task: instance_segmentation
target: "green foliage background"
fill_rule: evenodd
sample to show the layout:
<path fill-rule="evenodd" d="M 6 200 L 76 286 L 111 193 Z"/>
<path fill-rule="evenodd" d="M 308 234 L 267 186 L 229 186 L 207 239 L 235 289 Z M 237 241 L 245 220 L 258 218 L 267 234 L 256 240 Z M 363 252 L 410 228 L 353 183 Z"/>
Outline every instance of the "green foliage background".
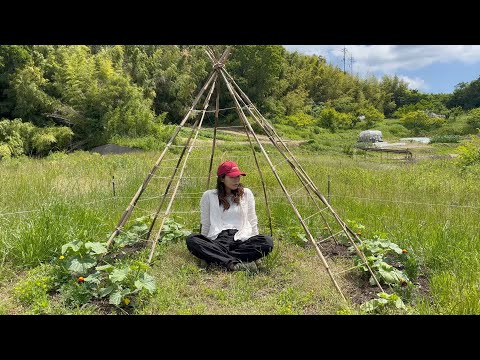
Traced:
<path fill-rule="evenodd" d="M 139 138 L 152 137 L 162 141 L 163 124 L 178 124 L 185 114 L 211 68 L 204 46 L 195 45 L 0 45 L 0 120 L 9 121 L 17 120 L 31 127 L 44 128 L 69 127 L 71 134 L 64 130 L 26 131 L 18 131 L 18 124 L 12 125 L 8 139 L 4 136 L 0 139 L 1 157 L 16 156 L 23 154 L 45 156 L 51 151 L 64 150 L 87 149 L 123 138 Z M 264 115 L 274 123 L 283 123 L 302 126 L 320 126 L 333 131 L 357 127 L 370 128 L 384 118 L 404 118 L 414 111 L 433 112 L 454 120 L 465 112 L 479 107 L 479 80 L 459 84 L 453 94 L 424 94 L 408 88 L 406 83 L 397 77 L 384 76 L 381 80 L 374 77 L 363 79 L 341 71 L 321 57 L 290 52 L 280 45 L 233 45 L 226 68 Z M 413 135 L 437 126 L 418 119 L 411 128 Z M 474 133 L 478 123 L 478 115 L 472 112 L 468 120 L 468 126 L 459 132 Z M 219 100 L 222 108 L 234 105 L 226 95 Z M 221 119 L 226 123 L 233 122 L 234 113 Z M 218 55 L 226 47 L 217 45 L 212 47 Z M 214 119 L 206 118 L 205 125 L 211 125 Z"/>

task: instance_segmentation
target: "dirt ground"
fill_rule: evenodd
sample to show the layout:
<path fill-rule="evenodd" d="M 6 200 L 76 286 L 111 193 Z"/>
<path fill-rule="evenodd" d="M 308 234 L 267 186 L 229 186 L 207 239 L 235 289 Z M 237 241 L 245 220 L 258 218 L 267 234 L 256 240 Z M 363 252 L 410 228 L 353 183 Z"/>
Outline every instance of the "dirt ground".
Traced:
<path fill-rule="evenodd" d="M 142 151 L 141 149 L 137 149 L 125 146 L 121 146 L 113 144 L 107 144 L 105 145 L 99 146 L 91 149 L 90 151 L 100 153 L 101 155 L 112 154 L 120 154 L 136 152 Z"/>
<path fill-rule="evenodd" d="M 355 304 L 361 304 L 372 299 L 376 298 L 380 290 L 377 285 L 371 286 L 368 281 L 368 276 L 362 276 L 356 271 L 345 272 L 344 279 L 346 280 L 347 286 L 344 288 L 346 296 L 352 299 Z M 351 258 L 352 254 L 348 250 L 349 245 L 344 245 L 330 240 L 328 243 L 319 244 L 322 253 L 326 259 L 331 258 L 340 257 Z M 419 276 L 414 280 L 415 289 L 415 293 L 419 296 L 426 298 L 430 298 L 429 282 L 427 277 L 422 269 L 419 269 Z M 392 262 L 386 261 L 401 271 L 403 268 L 403 264 Z M 392 293 L 393 289 L 387 285 L 382 285 L 383 290 L 387 293 Z"/>

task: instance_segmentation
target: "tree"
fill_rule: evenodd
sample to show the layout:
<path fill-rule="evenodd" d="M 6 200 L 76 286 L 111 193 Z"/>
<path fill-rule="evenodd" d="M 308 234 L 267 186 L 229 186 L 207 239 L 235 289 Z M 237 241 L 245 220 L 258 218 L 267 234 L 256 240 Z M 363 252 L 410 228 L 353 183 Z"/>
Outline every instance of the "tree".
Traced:
<path fill-rule="evenodd" d="M 267 110 L 265 100 L 269 97 L 278 93 L 278 86 L 279 80 L 282 76 L 286 66 L 285 57 L 286 51 L 281 45 L 240 45 L 232 47 L 232 54 L 230 59 L 227 63 L 227 68 L 232 74 L 241 88 L 248 93 L 249 98 L 263 110 Z"/>
<path fill-rule="evenodd" d="M 155 96 L 153 104 L 155 113 L 157 115 L 167 112 L 166 122 L 173 123 L 179 123 L 187 111 L 210 69 L 210 64 L 203 51 L 203 47 L 197 46 L 182 46 L 158 46 L 154 48 L 149 48 L 147 54 L 151 54 L 149 60 L 149 75 L 151 80 L 155 87 Z"/>
<path fill-rule="evenodd" d="M 465 110 L 469 110 L 471 109 L 480 107 L 480 76 L 479 78 L 469 83 L 462 82 L 457 85 L 453 93 L 447 103 L 447 106 L 450 108 L 460 106 Z"/>
<path fill-rule="evenodd" d="M 15 104 L 12 113 L 13 116 L 29 121 L 38 126 L 45 126 L 48 122 L 44 114 L 52 112 L 55 107 L 59 105 L 59 101 L 45 93 L 44 89 L 48 81 L 44 78 L 40 69 L 34 66 L 28 66 L 21 68 L 13 74 L 12 73 L 10 88 L 6 91 L 13 100 Z"/>
<path fill-rule="evenodd" d="M 10 86 L 10 80 L 14 73 L 28 64 L 33 65 L 33 60 L 28 46 L 20 45 L 1 45 L 0 48 L 0 117 L 12 118 L 12 112 L 15 105 L 15 99 L 10 96 L 6 90 L 8 90 Z"/>
<path fill-rule="evenodd" d="M 385 115 L 389 118 L 396 108 L 401 107 L 410 103 L 410 90 L 408 89 L 408 85 L 404 80 L 399 79 L 397 75 L 391 77 L 387 75 L 384 75 L 380 85 L 383 91 L 386 95 L 387 103 L 393 102 L 393 104 L 385 107 Z"/>
<path fill-rule="evenodd" d="M 288 93 L 283 97 L 282 101 L 285 105 L 286 115 L 290 115 L 301 112 L 305 112 L 307 113 L 311 111 L 311 105 L 309 102 L 308 92 L 302 88 L 298 88 Z"/>

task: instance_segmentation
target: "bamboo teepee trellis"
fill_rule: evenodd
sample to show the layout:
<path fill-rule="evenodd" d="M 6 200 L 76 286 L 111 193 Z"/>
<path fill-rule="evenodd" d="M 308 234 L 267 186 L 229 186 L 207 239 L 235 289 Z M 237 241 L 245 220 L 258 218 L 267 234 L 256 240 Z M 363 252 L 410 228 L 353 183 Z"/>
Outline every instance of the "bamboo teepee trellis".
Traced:
<path fill-rule="evenodd" d="M 216 144 L 219 121 L 219 110 L 220 82 L 223 81 L 234 103 L 234 107 L 248 140 L 262 186 L 270 234 L 273 234 L 272 219 L 265 180 L 255 146 L 259 148 L 305 233 L 308 240 L 314 247 L 316 252 L 334 285 L 344 300 L 346 299 L 319 246 L 321 242 L 332 240 L 336 242 L 337 237 L 342 236 L 350 242 L 363 263 L 368 269 L 377 286 L 383 291 L 381 286 L 367 262 L 364 255 L 357 245 L 361 240 L 338 215 L 318 189 L 317 187 L 273 127 L 263 116 L 226 70 L 224 65 L 230 53 L 228 47 L 219 57 L 207 46 L 206 53 L 214 65 L 203 86 L 200 90 L 187 113 L 175 130 L 162 153 L 128 205 L 107 242 L 107 249 L 114 239 L 122 230 L 144 192 L 170 149 L 179 133 L 193 115 L 196 119 L 191 128 L 191 132 L 183 147 L 170 176 L 164 192 L 160 197 L 160 201 L 145 239 L 151 242 L 151 250 L 147 263 L 151 263 L 165 220 L 169 217 L 186 168 L 189 157 L 195 147 L 196 140 L 203 123 L 214 90 L 216 90 L 215 111 L 215 123 L 206 186 L 207 190 L 210 186 L 211 176 Z M 274 165 L 269 154 L 265 149 L 246 115 L 245 110 L 257 126 L 261 128 L 283 160 Z M 301 185 L 300 189 L 290 193 L 277 170 L 280 164 L 287 164 L 294 173 Z M 303 218 L 293 196 L 300 190 L 306 191 L 306 198 L 313 202 L 317 211 L 307 217 Z M 320 240 L 316 240 L 312 232 L 308 221 L 318 215 L 325 225 L 324 229 L 328 235 Z M 207 93 L 201 110 L 196 110 L 197 105 L 206 91 Z M 166 209 L 162 212 L 163 207 L 169 195 L 170 197 Z M 160 216 L 160 223 L 155 233 L 155 226 Z M 327 216 L 331 217 L 332 221 L 327 220 Z"/>

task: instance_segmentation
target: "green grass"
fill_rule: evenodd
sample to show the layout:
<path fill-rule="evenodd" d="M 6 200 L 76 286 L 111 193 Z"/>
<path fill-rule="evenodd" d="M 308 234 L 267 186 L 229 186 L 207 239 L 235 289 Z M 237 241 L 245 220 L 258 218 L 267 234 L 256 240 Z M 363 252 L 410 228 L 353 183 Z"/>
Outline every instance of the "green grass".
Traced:
<path fill-rule="evenodd" d="M 330 202 L 341 218 L 365 225 L 364 237 L 380 234 L 404 248 L 411 248 L 429 279 L 433 302 L 421 298 L 417 299 L 415 311 L 424 314 L 480 314 L 478 278 L 480 274 L 480 248 L 478 224 L 480 205 L 480 193 L 477 168 L 461 172 L 453 159 L 428 159 L 411 162 L 390 161 L 375 154 L 347 156 L 342 153 L 342 147 L 356 141 L 358 130 L 334 134 L 301 130 L 298 136 L 318 145 L 317 150 L 307 146 L 291 149 L 325 198 L 330 177 Z M 103 156 L 82 152 L 67 155 L 57 154 L 41 160 L 23 158 L 0 162 L 0 313 L 27 313 L 31 310 L 13 301 L 12 287 L 22 279 L 24 271 L 48 262 L 56 256 L 64 243 L 77 239 L 88 241 L 105 241 L 159 155 L 159 150 L 141 153 Z M 274 227 L 275 253 L 267 258 L 267 268 L 258 275 L 226 272 L 217 268 L 201 270 L 182 242 L 158 249 L 152 270 L 160 291 L 137 312 L 144 314 L 334 314 L 343 308 L 339 296 L 312 247 L 304 247 L 300 236 L 302 229 L 262 154 L 257 149 L 256 153 L 265 178 Z M 193 150 L 178 189 L 176 201 L 172 203 L 172 217 L 190 230 L 198 231 L 200 195 L 207 187 L 209 149 L 201 148 Z M 261 185 L 251 148 L 228 141 L 217 146 L 209 189 L 214 186 L 216 165 L 225 160 L 237 161 L 248 176 L 241 180 L 256 193 L 257 211 L 262 232 L 269 233 L 268 219 Z M 265 148 L 285 185 L 303 217 L 313 216 L 306 222 L 315 235 L 322 234 L 323 218 L 315 214 L 318 210 L 288 165 L 271 145 L 265 144 Z M 175 166 L 179 151 L 168 154 L 138 203 L 131 219 L 154 212 Z M 76 310 L 66 309 L 52 300 L 43 311 L 47 313 L 99 313 L 94 306 Z M 451 153 L 455 144 L 435 144 L 429 148 L 429 154 Z M 352 266 L 347 260 L 334 262 L 329 260 L 337 271 Z M 116 198 L 111 189 L 114 175 Z M 345 279 L 340 277 L 339 284 L 346 286 Z M 282 132 L 294 131 L 283 127 Z"/>
<path fill-rule="evenodd" d="M 142 314 L 301 314 L 328 314 L 340 309 L 341 300 L 326 275 L 312 249 L 305 249 L 289 244 L 277 244 L 279 254 L 274 263 L 256 275 L 245 272 L 231 272 L 212 266 L 205 270 L 200 268 L 192 255 L 187 252 L 183 243 L 171 245 L 158 257 L 152 272 L 161 286 L 154 298 L 141 310 Z"/>

